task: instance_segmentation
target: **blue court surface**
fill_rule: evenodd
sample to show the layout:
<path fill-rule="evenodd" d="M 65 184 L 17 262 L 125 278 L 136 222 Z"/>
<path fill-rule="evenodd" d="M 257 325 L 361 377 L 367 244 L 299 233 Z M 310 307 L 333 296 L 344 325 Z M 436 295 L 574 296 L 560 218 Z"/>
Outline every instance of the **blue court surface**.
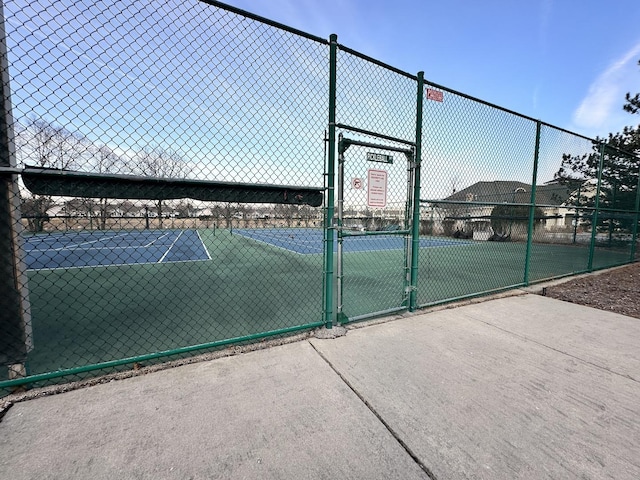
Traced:
<path fill-rule="evenodd" d="M 25 247 L 27 268 L 32 270 L 45 269 L 105 266 L 151 263 L 160 263 L 207 260 L 211 258 L 199 235 L 196 230 L 146 230 L 144 231 L 111 231 L 67 232 L 25 237 Z"/>
<path fill-rule="evenodd" d="M 323 229 L 288 228 L 286 229 L 233 229 L 234 233 L 257 241 L 300 254 L 323 254 Z M 403 235 L 389 235 L 369 236 L 352 235 L 343 239 L 343 252 L 358 252 L 392 250 L 400 250 L 404 248 L 405 242 Z M 472 244 L 474 242 L 464 240 L 431 238 L 420 238 L 420 248 L 466 245 Z M 337 249 L 337 241 L 334 236 L 335 244 L 334 250 Z"/>

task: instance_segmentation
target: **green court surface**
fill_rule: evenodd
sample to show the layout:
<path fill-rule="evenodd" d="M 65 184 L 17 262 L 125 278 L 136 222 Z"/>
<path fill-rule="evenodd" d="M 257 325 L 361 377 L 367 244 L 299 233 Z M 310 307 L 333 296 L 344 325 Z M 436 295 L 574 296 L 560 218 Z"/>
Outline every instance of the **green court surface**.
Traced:
<path fill-rule="evenodd" d="M 35 347 L 29 356 L 30 374 L 36 374 L 237 337 L 316 322 L 321 319 L 322 297 L 322 256 L 304 256 L 291 253 L 220 230 L 199 231 L 212 260 L 204 261 L 29 271 L 29 280 L 34 343 Z"/>
<path fill-rule="evenodd" d="M 527 244 L 523 243 L 475 242 L 474 243 L 432 248 L 421 248 L 419 255 L 417 294 L 418 307 L 469 296 L 480 294 L 524 284 Z M 375 252 L 359 252 L 345 255 L 344 266 L 343 311 L 347 317 L 358 317 L 403 306 L 404 288 L 403 252 L 399 251 L 379 251 Z M 546 244 L 532 244 L 529 266 L 529 283 L 587 271 L 589 260 L 589 248 L 585 246 Z M 596 248 L 593 259 L 593 270 L 629 263 L 630 249 L 622 250 Z"/>
<path fill-rule="evenodd" d="M 34 347 L 28 358 L 29 374 L 33 375 L 282 329 L 317 325 L 323 319 L 323 256 L 300 254 L 223 230 L 198 230 L 211 259 L 203 261 L 34 270 L 29 272 L 29 281 Z M 473 242 L 459 245 L 420 248 L 417 305 L 425 305 L 523 284 L 526 254 L 526 243 Z M 404 255 L 402 249 L 346 253 L 344 257 L 343 297 L 344 313 L 351 318 L 402 307 L 405 287 Z M 533 244 L 528 275 L 532 281 L 587 271 L 590 251 L 585 247 L 544 244 Z M 610 250 L 597 248 L 593 258 L 593 269 L 628 263 L 630 250 Z"/>

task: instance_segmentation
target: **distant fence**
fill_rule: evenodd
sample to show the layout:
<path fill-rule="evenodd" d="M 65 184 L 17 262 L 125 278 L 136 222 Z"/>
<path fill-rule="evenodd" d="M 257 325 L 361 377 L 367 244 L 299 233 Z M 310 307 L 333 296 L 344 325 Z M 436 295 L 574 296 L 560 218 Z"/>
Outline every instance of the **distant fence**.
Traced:
<path fill-rule="evenodd" d="M 5 393 L 25 385 L 39 386 L 217 349 L 223 346 L 389 314 L 635 261 L 639 206 L 638 157 L 602 143 L 492 105 L 399 70 L 339 44 L 336 35 L 324 40 L 216 2 L 31 2 L 28 6 L 10 0 L 4 3 L 0 49 L 3 89 L 0 123 L 0 269 L 3 295 L 0 299 L 0 388 Z"/>

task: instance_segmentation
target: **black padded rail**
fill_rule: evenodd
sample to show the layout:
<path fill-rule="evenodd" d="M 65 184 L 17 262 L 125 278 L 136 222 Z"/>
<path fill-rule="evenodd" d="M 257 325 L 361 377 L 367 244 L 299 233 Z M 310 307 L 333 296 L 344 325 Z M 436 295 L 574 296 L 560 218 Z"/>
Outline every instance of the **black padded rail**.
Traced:
<path fill-rule="evenodd" d="M 315 207 L 321 206 L 323 201 L 322 188 L 279 185 L 247 184 L 241 183 L 169 178 L 154 178 L 129 175 L 103 174 L 37 167 L 26 167 L 22 172 L 22 178 L 25 186 L 34 194 L 44 195 L 101 198 L 161 200 L 189 198 L 196 200 L 224 202 L 284 204 L 297 204 Z"/>

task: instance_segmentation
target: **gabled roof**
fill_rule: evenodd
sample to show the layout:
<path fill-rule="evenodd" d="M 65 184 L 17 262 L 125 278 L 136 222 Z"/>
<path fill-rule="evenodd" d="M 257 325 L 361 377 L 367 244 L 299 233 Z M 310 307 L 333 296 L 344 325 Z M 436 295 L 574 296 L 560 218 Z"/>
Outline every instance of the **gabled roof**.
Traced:
<path fill-rule="evenodd" d="M 522 182 L 514 181 L 480 181 L 455 193 L 444 199 L 448 201 L 502 203 L 529 203 L 531 198 L 531 185 Z M 544 205 L 560 205 L 569 199 L 571 192 L 570 188 L 555 182 L 536 186 L 536 203 Z"/>

